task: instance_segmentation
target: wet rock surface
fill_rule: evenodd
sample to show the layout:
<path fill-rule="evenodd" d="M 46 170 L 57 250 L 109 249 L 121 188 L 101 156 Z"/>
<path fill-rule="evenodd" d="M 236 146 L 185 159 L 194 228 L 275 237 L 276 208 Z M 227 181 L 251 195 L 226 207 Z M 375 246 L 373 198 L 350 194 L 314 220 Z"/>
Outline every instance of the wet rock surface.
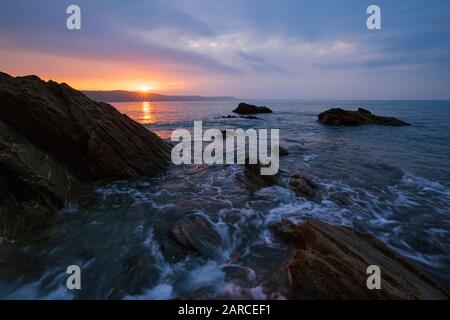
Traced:
<path fill-rule="evenodd" d="M 295 252 L 292 258 L 281 268 L 279 272 L 288 274 L 290 290 L 294 298 L 301 299 L 448 299 L 449 295 L 432 280 L 424 274 L 422 270 L 411 262 L 393 252 L 380 241 L 365 233 L 342 226 L 335 226 L 316 220 L 309 220 L 305 223 L 296 225 L 285 219 L 280 222 L 273 224 L 271 229 L 281 238 L 295 247 Z M 381 270 L 381 290 L 369 290 L 366 283 L 368 277 L 367 268 L 372 265 L 378 265 Z"/>
<path fill-rule="evenodd" d="M 245 103 L 240 103 L 237 108 L 233 110 L 233 112 L 238 114 L 245 115 L 250 115 L 262 113 L 272 113 L 272 110 L 265 106 L 258 106 Z"/>
<path fill-rule="evenodd" d="M 341 206 L 347 206 L 351 205 L 351 200 L 347 194 L 343 192 L 338 192 L 331 194 L 329 197 L 332 201 Z"/>
<path fill-rule="evenodd" d="M 200 215 L 192 215 L 185 221 L 174 226 L 174 227 L 171 231 L 171 235 L 174 240 L 185 249 L 212 258 L 218 258 L 221 252 L 222 240 L 219 233 L 215 230 L 214 225 L 209 222 L 206 218 Z"/>
<path fill-rule="evenodd" d="M 357 111 L 352 111 L 346 110 L 339 108 L 333 108 L 319 114 L 318 117 L 318 121 L 323 124 L 327 125 L 348 126 L 358 126 L 367 124 L 371 124 L 391 126 L 409 126 L 410 124 L 398 119 L 391 117 L 378 116 L 373 114 L 369 111 L 360 107 Z"/>
<path fill-rule="evenodd" d="M 253 191 L 257 191 L 260 189 L 272 186 L 277 185 L 279 176 L 278 174 L 272 175 L 262 175 L 261 172 L 262 165 L 258 160 L 256 164 L 251 164 L 248 157 L 245 161 L 245 165 L 244 170 L 242 174 L 238 175 L 238 180 L 242 182 L 249 190 Z"/>
<path fill-rule="evenodd" d="M 299 173 L 291 176 L 289 180 L 289 187 L 299 196 L 305 197 L 309 200 L 317 200 L 318 197 L 319 187 L 311 178 L 303 174 Z"/>
<path fill-rule="evenodd" d="M 68 167 L 33 145 L 26 139 L 15 132 L 12 128 L 0 121 L 0 226 L 3 236 L 10 241 L 14 241 L 28 231 L 36 238 L 42 238 L 42 227 L 49 227 L 55 222 L 47 218 L 56 210 L 66 205 L 72 194 L 81 191 L 81 184 Z"/>
<path fill-rule="evenodd" d="M 153 177 L 161 173 L 168 167 L 170 159 L 170 147 L 156 135 L 121 113 L 109 104 L 93 101 L 78 91 L 65 84 L 59 84 L 53 81 L 45 82 L 35 76 L 13 77 L 0 72 L 0 187 L 3 191 L 0 203 L 0 226 L 6 238 L 16 238 L 27 230 L 31 231 L 40 225 L 50 223 L 45 217 L 67 204 L 81 187 L 87 184 L 104 180 Z"/>
<path fill-rule="evenodd" d="M 137 295 L 142 294 L 147 287 L 152 285 L 158 280 L 157 275 L 159 270 L 154 258 L 150 254 L 148 248 L 143 247 L 135 250 L 137 251 L 131 253 L 127 260 L 123 263 L 122 267 L 115 280 L 111 289 L 111 293 L 108 299 L 122 299 L 129 295 Z"/>

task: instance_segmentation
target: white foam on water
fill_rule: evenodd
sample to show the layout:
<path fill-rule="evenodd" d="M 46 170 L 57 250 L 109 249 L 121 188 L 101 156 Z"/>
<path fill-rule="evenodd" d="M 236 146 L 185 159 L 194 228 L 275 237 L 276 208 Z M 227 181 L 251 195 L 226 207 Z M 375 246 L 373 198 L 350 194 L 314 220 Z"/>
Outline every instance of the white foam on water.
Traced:
<path fill-rule="evenodd" d="M 161 282 L 165 280 L 168 276 L 172 274 L 173 271 L 170 265 L 166 260 L 164 256 L 161 251 L 159 243 L 154 239 L 154 236 L 153 229 L 150 229 L 147 237 L 144 242 L 144 246 L 145 244 L 149 249 L 151 254 L 154 258 L 157 266 L 160 271 L 160 280 Z"/>
<path fill-rule="evenodd" d="M 267 296 L 264 292 L 264 290 L 262 286 L 256 286 L 258 287 L 251 288 L 250 291 L 251 297 L 256 300 L 267 300 Z"/>
<path fill-rule="evenodd" d="M 162 283 L 150 289 L 146 289 L 143 294 L 139 295 L 128 295 L 124 297 L 124 300 L 168 300 L 174 298 L 173 295 L 173 288 L 170 284 L 164 283 Z"/>
<path fill-rule="evenodd" d="M 261 197 L 269 197 L 273 202 L 280 203 L 289 203 L 295 200 L 295 194 L 293 191 L 283 187 L 279 186 L 271 186 L 273 187 L 264 188 L 259 191 L 255 194 Z"/>
<path fill-rule="evenodd" d="M 450 197 L 450 188 L 447 187 L 438 182 L 429 180 L 425 178 L 418 176 L 415 175 L 409 172 L 405 172 L 402 178 L 402 180 L 405 184 L 417 187 L 421 189 L 424 191 L 429 191 L 439 193 L 447 196 Z"/>
<path fill-rule="evenodd" d="M 73 203 L 69 203 L 68 205 L 58 211 L 62 214 L 67 214 L 71 215 L 75 214 L 79 212 L 79 206 L 77 204 Z"/>
<path fill-rule="evenodd" d="M 222 270 L 221 265 L 214 261 L 210 259 L 207 263 L 192 270 L 188 274 L 183 285 L 193 291 L 207 287 L 214 287 L 216 291 L 223 289 L 225 274 Z"/>
<path fill-rule="evenodd" d="M 127 295 L 125 299 L 174 299 L 190 297 L 207 292 L 206 297 L 230 296 L 236 298 L 260 299 L 275 298 L 258 283 L 249 288 L 225 279 L 224 267 L 232 262 L 238 265 L 242 258 L 254 254 L 257 247 L 279 248 L 283 246 L 270 230 L 271 224 L 285 218 L 300 224 L 311 217 L 333 224 L 352 226 L 356 223 L 399 253 L 420 263 L 435 267 L 445 267 L 444 261 L 447 257 L 440 254 L 426 254 L 420 251 L 409 238 L 412 224 L 423 232 L 418 236 L 440 242 L 443 247 L 450 234 L 444 225 L 439 225 L 430 220 L 418 221 L 403 213 L 421 209 L 425 205 L 429 205 L 438 213 L 448 217 L 450 212 L 450 189 L 441 184 L 406 172 L 394 185 L 383 187 L 370 186 L 354 187 L 340 181 L 315 180 L 320 186 L 320 201 L 315 202 L 296 196 L 294 192 L 283 185 L 265 188 L 251 195 L 237 183 L 233 184 L 236 175 L 242 171 L 242 166 L 232 165 L 211 169 L 205 166 L 189 169 L 189 176 L 184 176 L 181 184 L 168 175 L 161 178 L 168 188 L 164 189 L 164 183 L 155 185 L 148 182 L 120 182 L 96 188 L 96 192 L 102 197 L 102 203 L 112 202 L 114 207 L 145 205 L 145 212 L 162 212 L 167 209 L 187 210 L 177 202 L 188 198 L 197 199 L 198 203 L 193 203 L 192 214 L 197 214 L 206 218 L 221 239 L 221 244 L 217 249 L 218 255 L 212 259 L 190 254 L 176 263 L 167 261 L 161 251 L 160 244 L 155 240 L 153 229 L 149 229 L 143 243 L 148 249 L 158 270 L 157 281 L 137 295 Z M 7 298 L 37 297 L 42 299 L 55 297 L 63 299 L 74 298 L 65 288 L 54 283 L 55 290 L 42 292 L 40 280 L 9 291 Z M 135 237 L 142 233 L 148 226 L 149 221 L 138 221 Z M 80 209 L 76 206 L 69 206 L 63 213 L 75 214 Z M 339 203 L 334 197 L 340 193 L 346 201 Z M 105 224 L 99 216 L 90 223 Z M 205 202 L 211 203 L 213 209 L 208 211 Z M 89 260 L 86 265 L 94 264 L 95 260 Z M 441 207 L 432 206 L 438 200 Z M 252 269 L 254 279 L 258 278 Z M 206 210 L 198 210 L 204 205 Z M 313 157 L 303 160 L 311 161 Z"/>
<path fill-rule="evenodd" d="M 54 277 L 50 283 L 45 282 L 52 272 L 46 272 L 42 277 L 35 281 L 16 288 L 10 288 L 12 284 L 4 283 L 0 284 L 0 292 L 8 292 L 0 298 L 7 300 L 24 300 L 22 299 L 31 300 L 68 300 L 74 297 L 71 291 L 67 289 L 65 281 L 67 274 L 63 272 Z M 47 288 L 54 287 L 51 291 Z"/>
<path fill-rule="evenodd" d="M 314 154 L 306 154 L 304 155 L 303 156 L 303 160 L 304 162 L 308 162 L 313 160 L 318 156 Z"/>
<path fill-rule="evenodd" d="M 410 241 L 427 242 L 440 247 L 437 251 L 448 250 L 449 229 L 443 229 L 444 226 L 450 227 L 450 189 L 437 182 L 405 172 L 399 182 L 384 189 L 377 188 L 367 189 L 353 188 L 349 186 L 345 186 L 342 182 L 330 183 L 326 186 L 328 195 L 334 189 L 344 190 L 351 200 L 349 207 L 354 216 L 347 215 L 353 222 L 358 221 L 365 225 L 364 229 L 384 242 L 395 251 L 422 264 L 435 268 L 441 268 L 445 266 L 446 256 L 441 254 L 430 254 L 421 252 L 415 245 L 411 245 Z M 435 220 L 431 214 L 433 211 L 442 215 L 440 220 Z M 417 216 L 404 214 L 409 211 L 414 212 Z M 448 217 L 447 222 L 442 220 L 442 216 Z M 416 230 L 411 239 L 411 229 Z M 416 237 L 421 237 L 420 241 Z M 416 232 L 420 233 L 414 236 Z M 435 224 L 439 221 L 439 225 Z"/>

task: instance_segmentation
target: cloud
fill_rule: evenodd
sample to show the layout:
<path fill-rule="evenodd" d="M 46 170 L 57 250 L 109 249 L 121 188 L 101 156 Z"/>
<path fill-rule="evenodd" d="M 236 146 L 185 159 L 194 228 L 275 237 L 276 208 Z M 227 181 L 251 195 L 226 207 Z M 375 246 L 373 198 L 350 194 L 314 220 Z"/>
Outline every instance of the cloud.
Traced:
<path fill-rule="evenodd" d="M 262 73 L 273 74 L 273 73 L 278 74 L 286 75 L 289 73 L 288 72 L 281 68 L 273 64 L 268 62 L 263 58 L 255 54 L 240 52 L 239 55 L 245 62 L 253 71 Z"/>
<path fill-rule="evenodd" d="M 314 42 L 296 38 L 284 38 L 280 36 L 264 36 L 251 32 L 240 32 L 210 36 L 202 36 L 168 28 L 169 29 L 148 30 L 144 31 L 133 29 L 127 30 L 131 37 L 149 44 L 156 44 L 161 47 L 193 54 L 198 54 L 216 61 L 220 61 L 239 70 L 246 70 L 247 72 L 289 74 L 286 70 L 294 68 L 298 65 L 303 67 L 305 63 L 325 60 L 334 61 L 354 53 L 357 47 L 356 43 L 343 41 L 338 39 Z"/>
<path fill-rule="evenodd" d="M 168 27 L 174 32 L 182 31 L 197 35 L 213 35 L 211 29 L 199 20 L 186 13 L 170 7 L 159 1 L 142 2 L 138 4 L 125 5 L 121 1 L 114 6 L 112 11 L 105 10 L 105 3 L 101 7 L 98 1 L 81 4 L 83 18 L 82 29 L 78 32 L 71 32 L 65 29 L 65 7 L 60 3 L 49 7 L 49 11 L 44 14 L 43 6 L 36 6 L 35 2 L 28 6 L 20 0 L 17 4 L 4 7 L 2 13 L 8 19 L 0 19 L 0 36 L 5 48 L 29 51 L 76 58 L 109 60 L 121 63 L 125 62 L 140 63 L 143 67 L 152 68 L 157 64 L 160 69 L 163 65 L 167 70 L 190 71 L 196 73 L 207 73 L 240 74 L 239 70 L 207 56 L 197 53 L 162 45 L 156 42 L 150 43 L 131 37 L 127 30 L 131 24 L 137 30 L 163 30 Z M 9 17 L 14 17 L 19 10 L 24 8 L 23 13 L 17 21 L 13 20 L 9 21 Z"/>
<path fill-rule="evenodd" d="M 222 1 L 188 0 L 167 1 L 157 0 L 127 2 L 123 1 L 49 0 L 42 2 L 18 0 L 0 2 L 0 40 L 2 51 L 10 54 L 27 52 L 41 57 L 40 63 L 44 63 L 43 55 L 76 60 L 78 68 L 88 67 L 90 76 L 95 62 L 119 66 L 140 73 L 171 75 L 170 83 L 191 83 L 190 89 L 206 94 L 213 92 L 235 95 L 263 95 L 284 96 L 319 94 L 327 86 L 327 91 L 347 97 L 353 95 L 356 87 L 363 93 L 376 85 L 375 81 L 392 84 L 401 92 L 415 96 L 418 86 L 438 88 L 429 93 L 441 97 L 450 95 L 443 85 L 449 78 L 450 60 L 450 23 L 447 16 L 450 5 L 449 1 L 435 0 L 431 6 L 418 0 L 378 1 L 382 11 L 382 31 L 368 31 L 365 25 L 367 3 L 347 0 L 337 1 L 287 0 L 281 1 L 232 0 Z M 72 33 L 65 28 L 65 8 L 72 3 L 79 4 L 82 9 L 82 31 Z M 416 74 L 417 84 L 410 85 L 411 71 Z M 49 60 L 47 70 L 54 70 Z M 20 65 L 19 59 L 14 59 L 14 65 Z"/>

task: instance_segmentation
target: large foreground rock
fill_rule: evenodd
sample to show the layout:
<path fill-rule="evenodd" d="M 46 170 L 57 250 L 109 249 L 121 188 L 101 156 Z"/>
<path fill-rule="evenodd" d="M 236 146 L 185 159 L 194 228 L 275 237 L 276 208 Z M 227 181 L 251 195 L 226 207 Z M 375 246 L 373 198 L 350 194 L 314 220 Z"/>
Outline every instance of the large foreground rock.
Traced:
<path fill-rule="evenodd" d="M 293 297 L 301 299 L 449 299 L 448 294 L 422 272 L 417 266 L 394 253 L 381 242 L 367 234 L 353 230 L 347 227 L 330 225 L 316 220 L 310 220 L 303 224 L 295 225 L 287 220 L 272 225 L 273 229 L 281 238 L 295 246 L 296 250 L 294 255 L 283 270 L 287 272 Z M 378 265 L 381 269 L 381 290 L 368 290 L 366 283 L 368 275 L 366 272 L 369 265 Z"/>
<path fill-rule="evenodd" d="M 131 178 L 143 176 L 156 176 L 167 167 L 169 159 L 169 147 L 157 136 L 118 111 L 109 104 L 93 101 L 66 84 L 61 84 L 51 81 L 45 82 L 34 76 L 19 77 L 15 78 L 4 74 L 0 74 L 0 120 L 41 150 L 51 155 L 72 169 L 81 180 L 90 182 L 105 179 L 112 179 Z"/>
<path fill-rule="evenodd" d="M 14 77 L 0 72 L 0 231 L 3 235 L 3 239 L 14 240 L 26 230 L 31 231 L 35 226 L 39 231 L 44 223 L 52 223 L 46 217 L 69 202 L 72 195 L 86 184 L 103 180 L 135 178 L 144 176 L 153 177 L 159 174 L 168 166 L 170 158 L 170 148 L 157 136 L 118 111 L 109 104 L 93 101 L 66 84 L 61 84 L 51 81 L 45 82 L 34 76 Z"/>
<path fill-rule="evenodd" d="M 272 110 L 267 107 L 263 106 L 257 106 L 245 103 L 240 103 L 237 108 L 232 111 L 235 113 L 246 115 L 249 115 L 263 113 L 272 113 Z"/>
<path fill-rule="evenodd" d="M 353 126 L 357 126 L 367 124 L 372 124 L 392 126 L 406 126 L 411 125 L 401 120 L 391 117 L 387 117 L 377 116 L 373 114 L 369 111 L 362 108 L 360 108 L 356 111 L 352 111 L 346 110 L 339 108 L 333 108 L 319 114 L 318 117 L 319 122 L 326 125 L 334 125 Z"/>
<path fill-rule="evenodd" d="M 0 238 L 12 243 L 20 238 L 26 230 L 36 235 L 42 235 L 42 229 L 49 226 L 53 223 L 47 216 L 67 204 L 71 195 L 80 191 L 81 184 L 68 167 L 60 163 L 57 159 L 31 144 L 27 139 L 17 133 L 4 123 L 0 121 L 0 230 L 1 234 Z"/>

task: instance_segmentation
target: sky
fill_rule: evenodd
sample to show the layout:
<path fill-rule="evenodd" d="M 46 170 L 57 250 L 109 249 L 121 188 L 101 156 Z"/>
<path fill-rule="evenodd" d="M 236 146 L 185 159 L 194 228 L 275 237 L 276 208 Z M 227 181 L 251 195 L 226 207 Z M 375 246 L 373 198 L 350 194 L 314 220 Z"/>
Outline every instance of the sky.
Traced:
<path fill-rule="evenodd" d="M 166 94 L 226 95 L 245 98 L 274 99 L 450 99 L 450 1 L 446 0 L 339 0 L 137 0 L 133 1 L 101 0 L 46 0 L 38 1 L 16 0 L 0 2 L 0 71 L 16 76 L 34 74 L 44 79 L 67 83 L 79 90 L 108 90 L 119 89 L 136 91 L 146 86 L 150 91 Z M 66 26 L 66 7 L 76 3 L 81 9 L 81 30 L 68 30 Z M 381 9 L 381 30 L 370 30 L 366 27 L 367 7 L 376 3 Z"/>

